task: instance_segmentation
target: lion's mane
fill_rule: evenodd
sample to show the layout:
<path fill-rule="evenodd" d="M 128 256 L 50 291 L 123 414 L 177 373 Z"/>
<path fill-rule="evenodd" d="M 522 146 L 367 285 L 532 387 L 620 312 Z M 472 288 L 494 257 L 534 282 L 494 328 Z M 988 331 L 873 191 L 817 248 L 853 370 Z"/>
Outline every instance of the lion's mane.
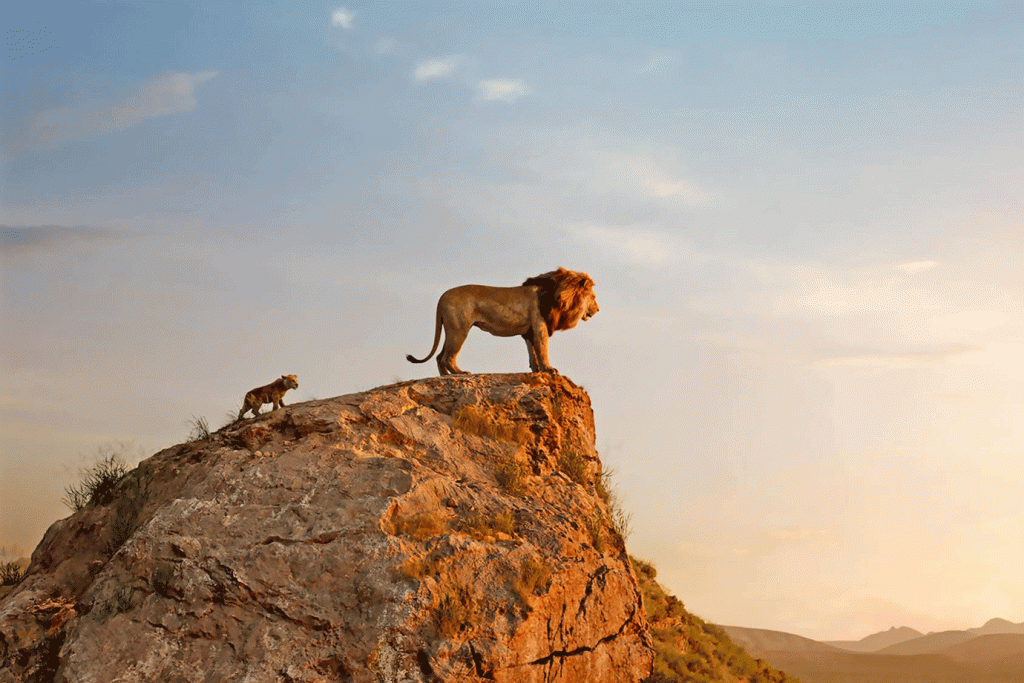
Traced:
<path fill-rule="evenodd" d="M 588 274 L 559 267 L 559 269 L 528 278 L 523 282 L 523 286 L 535 286 L 539 287 L 538 298 L 541 314 L 546 323 L 549 335 L 556 331 L 561 331 L 573 328 L 583 315 L 588 293 L 593 290 L 594 282 Z"/>

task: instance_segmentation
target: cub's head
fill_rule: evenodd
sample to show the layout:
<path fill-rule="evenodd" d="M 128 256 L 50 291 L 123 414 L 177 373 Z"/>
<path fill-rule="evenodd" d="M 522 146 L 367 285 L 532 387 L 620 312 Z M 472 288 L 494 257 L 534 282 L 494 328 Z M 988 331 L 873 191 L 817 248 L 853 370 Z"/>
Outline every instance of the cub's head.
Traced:
<path fill-rule="evenodd" d="M 296 375 L 282 375 L 281 378 L 283 385 L 289 389 L 294 389 L 298 388 L 298 383 Z"/>

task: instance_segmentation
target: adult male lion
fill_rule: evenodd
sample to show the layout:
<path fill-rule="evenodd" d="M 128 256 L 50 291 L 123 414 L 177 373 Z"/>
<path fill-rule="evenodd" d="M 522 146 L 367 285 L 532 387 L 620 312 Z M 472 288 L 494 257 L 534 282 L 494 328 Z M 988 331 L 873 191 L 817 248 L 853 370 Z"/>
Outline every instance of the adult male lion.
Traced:
<path fill-rule="evenodd" d="M 593 290 L 594 282 L 588 274 L 559 267 L 557 270 L 529 278 L 519 287 L 495 287 L 472 284 L 452 288 L 442 294 L 437 304 L 434 342 L 429 354 L 421 360 L 407 354 L 407 360 L 413 363 L 423 363 L 430 359 L 437 349 L 443 325 L 446 341 L 436 360 L 441 375 L 466 373 L 456 366 L 456 358 L 471 328 L 475 326 L 498 337 L 522 336 L 527 343 L 531 371 L 557 373 L 548 360 L 548 339 L 555 331 L 572 329 L 581 320 L 587 320 L 600 311 Z"/>

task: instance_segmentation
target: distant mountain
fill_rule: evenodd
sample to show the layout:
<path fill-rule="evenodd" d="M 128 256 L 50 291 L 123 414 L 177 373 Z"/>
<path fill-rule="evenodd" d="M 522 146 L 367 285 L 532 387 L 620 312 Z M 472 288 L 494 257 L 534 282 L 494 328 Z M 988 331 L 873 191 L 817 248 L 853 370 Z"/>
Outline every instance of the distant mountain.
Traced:
<path fill-rule="evenodd" d="M 1017 624 L 1001 618 L 993 618 L 987 622 L 982 627 L 968 630 L 978 635 L 1001 634 L 1024 634 L 1024 622 Z"/>
<path fill-rule="evenodd" d="M 907 627 L 892 628 L 857 641 L 833 641 L 825 643 L 782 632 L 729 626 L 722 627 L 733 641 L 774 666 L 798 677 L 804 683 L 1024 683 L 1024 624 L 1017 624 L 1001 619 L 993 619 L 980 628 L 958 631 L 948 631 L 923 635 Z M 868 647 L 905 638 L 874 652 L 852 651 L 852 647 Z"/>
<path fill-rule="evenodd" d="M 867 636 L 858 641 L 826 641 L 827 644 L 846 650 L 854 652 L 874 652 L 897 644 L 924 636 L 924 634 L 910 627 L 903 626 L 899 627 L 893 627 L 887 630 Z"/>
<path fill-rule="evenodd" d="M 967 631 L 954 631 L 930 633 L 915 639 L 902 642 L 879 650 L 874 654 L 889 655 L 918 655 L 935 653 L 950 646 L 965 642 L 977 637 L 977 634 Z"/>
<path fill-rule="evenodd" d="M 1000 633 L 979 636 L 968 641 L 944 649 L 939 654 L 962 664 L 980 665 L 991 669 L 995 665 L 1016 665 L 1016 669 L 1024 675 L 1024 634 L 1016 633 Z"/>
<path fill-rule="evenodd" d="M 761 657 L 768 652 L 817 653 L 837 653 L 842 651 L 828 644 L 788 633 L 776 631 L 732 626 L 721 626 L 733 642 L 756 656 Z"/>

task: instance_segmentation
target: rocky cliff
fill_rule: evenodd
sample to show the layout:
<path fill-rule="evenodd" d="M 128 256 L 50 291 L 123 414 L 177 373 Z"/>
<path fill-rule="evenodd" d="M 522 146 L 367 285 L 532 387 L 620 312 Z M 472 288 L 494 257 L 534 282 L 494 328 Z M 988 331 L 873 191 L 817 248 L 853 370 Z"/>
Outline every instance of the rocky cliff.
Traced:
<path fill-rule="evenodd" d="M 0 681 L 107 683 L 118 681 L 296 682 L 301 681 L 401 682 L 468 681 L 631 683 L 651 672 L 653 652 L 636 580 L 607 503 L 588 395 L 564 377 L 528 374 L 459 376 L 406 382 L 347 396 L 298 404 L 225 427 L 207 438 L 159 451 L 121 479 L 111 495 L 52 525 L 33 554 L 25 578 L 0 600 Z"/>

